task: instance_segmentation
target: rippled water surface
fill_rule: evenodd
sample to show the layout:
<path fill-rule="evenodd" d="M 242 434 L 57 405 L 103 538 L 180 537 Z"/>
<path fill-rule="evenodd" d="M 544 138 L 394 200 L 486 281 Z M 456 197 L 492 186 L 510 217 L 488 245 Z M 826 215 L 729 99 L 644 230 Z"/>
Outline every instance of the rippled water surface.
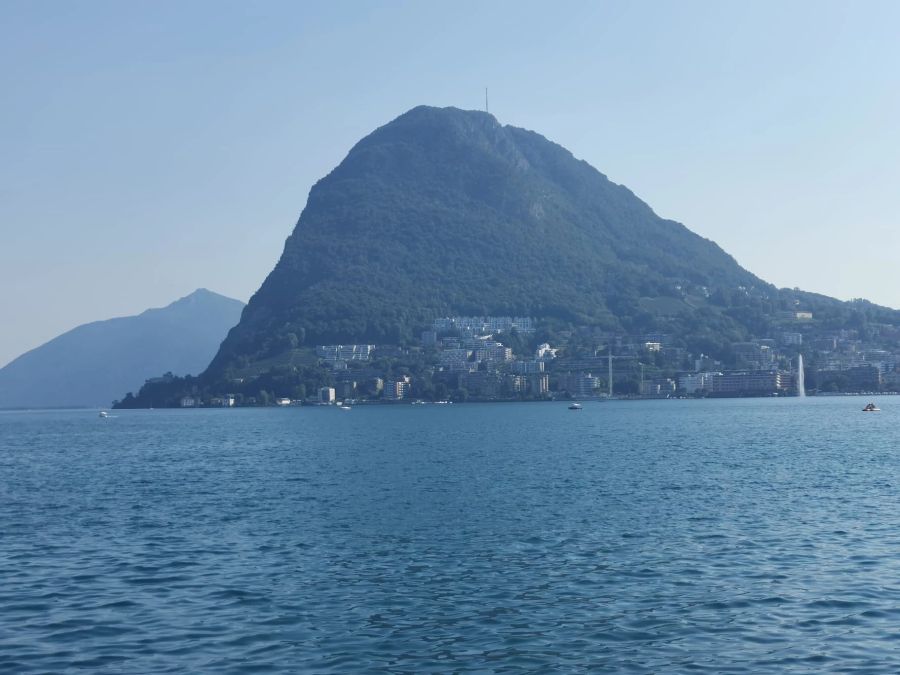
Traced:
<path fill-rule="evenodd" d="M 557 404 L 358 407 L 349 413 L 331 409 L 293 409 L 122 412 L 104 421 L 94 411 L 0 413 L 0 670 L 15 672 L 528 672 L 900 673 L 900 400 L 881 399 L 882 413 L 862 415 L 860 398 L 799 400 L 685 401 L 587 403 L 579 413 Z"/>

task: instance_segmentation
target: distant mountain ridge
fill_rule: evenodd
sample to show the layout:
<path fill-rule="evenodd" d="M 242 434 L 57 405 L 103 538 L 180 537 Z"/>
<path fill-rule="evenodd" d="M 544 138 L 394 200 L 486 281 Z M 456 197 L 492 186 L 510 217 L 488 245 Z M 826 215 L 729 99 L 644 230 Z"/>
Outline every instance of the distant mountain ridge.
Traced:
<path fill-rule="evenodd" d="M 229 329 L 238 322 L 244 303 L 204 289 L 199 289 L 165 307 L 149 309 L 138 315 L 93 322 L 79 326 L 20 356 L 0 370 L 0 408 L 23 408 L 108 406 L 127 391 L 137 391 L 147 379 L 169 372 L 180 374 L 196 373 L 205 369 Z"/>

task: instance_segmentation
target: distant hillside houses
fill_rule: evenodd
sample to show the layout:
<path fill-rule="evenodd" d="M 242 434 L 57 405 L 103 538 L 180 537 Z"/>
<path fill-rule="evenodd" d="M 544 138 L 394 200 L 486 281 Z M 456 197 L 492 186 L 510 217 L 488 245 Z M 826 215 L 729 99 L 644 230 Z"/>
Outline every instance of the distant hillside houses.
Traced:
<path fill-rule="evenodd" d="M 374 352 L 374 345 L 364 344 L 353 344 L 349 345 L 320 345 L 316 347 L 316 355 L 330 365 L 333 365 L 339 362 L 360 361 L 367 361 L 371 359 Z"/>
<path fill-rule="evenodd" d="M 471 351 L 463 348 L 450 348 L 442 350 L 439 354 L 438 362 L 440 366 L 450 371 L 459 372 L 466 372 L 478 365 L 470 362 Z"/>
<path fill-rule="evenodd" d="M 421 335 L 421 343 L 424 348 L 433 348 L 437 350 L 437 364 L 442 371 L 453 373 L 468 373 L 478 371 L 495 372 L 499 370 L 508 370 L 516 356 L 511 348 L 494 339 L 494 335 L 515 330 L 524 333 L 535 332 L 533 319 L 525 317 L 457 316 L 434 319 L 431 330 L 424 331 Z M 518 365 L 512 368 L 519 374 L 543 372 L 543 367 Z M 547 358 L 553 358 L 556 350 L 544 343 L 537 353 Z M 443 333 L 454 333 L 439 337 Z"/>
<path fill-rule="evenodd" d="M 516 331 L 523 333 L 532 333 L 535 329 L 533 319 L 528 317 L 513 317 L 505 316 L 501 317 L 487 316 L 470 317 L 465 316 L 439 318 L 434 320 L 432 327 L 436 332 L 457 330 L 465 334 L 483 334 Z"/>
<path fill-rule="evenodd" d="M 552 347 L 547 343 L 541 343 L 535 351 L 535 359 L 542 361 L 555 359 L 557 355 L 558 349 Z"/>

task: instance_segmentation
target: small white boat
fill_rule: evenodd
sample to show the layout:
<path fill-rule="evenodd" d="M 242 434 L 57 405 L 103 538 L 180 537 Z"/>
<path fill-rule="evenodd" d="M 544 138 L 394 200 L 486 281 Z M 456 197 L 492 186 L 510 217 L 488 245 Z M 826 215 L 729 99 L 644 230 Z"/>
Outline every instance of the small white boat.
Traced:
<path fill-rule="evenodd" d="M 861 410 L 864 412 L 878 412 L 881 410 L 873 403 L 869 403 Z"/>
<path fill-rule="evenodd" d="M 101 418 L 105 418 L 109 417 L 108 413 L 105 411 L 100 411 L 99 413 L 99 417 Z"/>
<path fill-rule="evenodd" d="M 569 410 L 582 410 L 582 405 L 576 402 L 571 403 L 568 407 Z"/>

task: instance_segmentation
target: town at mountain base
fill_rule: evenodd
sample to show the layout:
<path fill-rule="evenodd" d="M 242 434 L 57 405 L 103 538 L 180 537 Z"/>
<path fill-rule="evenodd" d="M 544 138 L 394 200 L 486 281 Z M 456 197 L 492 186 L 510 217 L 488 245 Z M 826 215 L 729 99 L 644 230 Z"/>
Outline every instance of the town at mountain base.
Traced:
<path fill-rule="evenodd" d="M 536 398 L 609 394 L 628 395 L 749 395 L 794 393 L 797 355 L 805 354 L 810 390 L 875 389 L 893 385 L 893 356 L 900 344 L 900 312 L 863 301 L 846 302 L 797 290 L 778 289 L 751 274 L 714 243 L 669 220 L 662 219 L 630 191 L 535 132 L 502 125 L 488 113 L 419 106 L 360 140 L 338 167 L 316 184 L 278 263 L 251 300 L 206 371 L 197 377 L 149 384 L 121 405 L 248 404 L 340 398 L 379 400 Z"/>

